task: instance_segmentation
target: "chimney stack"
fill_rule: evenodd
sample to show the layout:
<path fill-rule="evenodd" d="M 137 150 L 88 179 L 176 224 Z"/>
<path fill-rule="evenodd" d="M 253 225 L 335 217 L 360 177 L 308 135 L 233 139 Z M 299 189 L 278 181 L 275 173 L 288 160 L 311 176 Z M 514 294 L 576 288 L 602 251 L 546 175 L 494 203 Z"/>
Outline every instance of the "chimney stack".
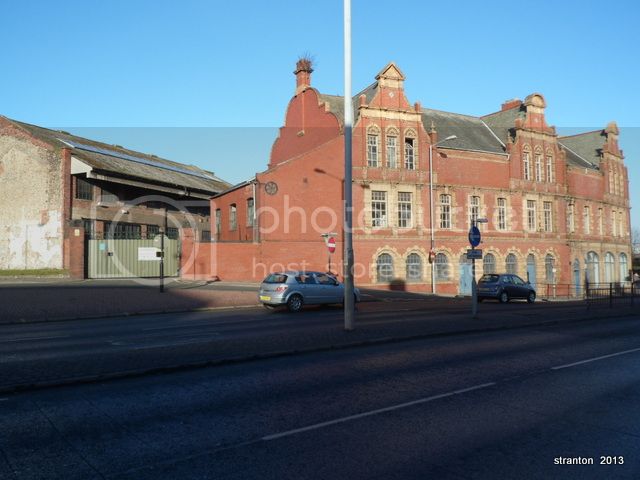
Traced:
<path fill-rule="evenodd" d="M 302 57 L 297 61 L 296 66 L 296 70 L 293 72 L 296 76 L 296 95 L 303 91 L 311 85 L 311 74 L 313 71 L 312 64 L 312 60 L 307 57 Z"/>

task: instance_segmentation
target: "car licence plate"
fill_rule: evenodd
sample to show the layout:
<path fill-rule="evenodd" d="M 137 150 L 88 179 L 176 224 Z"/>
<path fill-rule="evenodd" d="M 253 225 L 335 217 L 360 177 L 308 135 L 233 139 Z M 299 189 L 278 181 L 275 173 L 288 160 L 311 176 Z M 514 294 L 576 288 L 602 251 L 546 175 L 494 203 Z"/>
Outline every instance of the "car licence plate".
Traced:
<path fill-rule="evenodd" d="M 270 296 L 260 295 L 260 300 L 263 301 L 270 301 L 271 299 L 271 297 Z"/>

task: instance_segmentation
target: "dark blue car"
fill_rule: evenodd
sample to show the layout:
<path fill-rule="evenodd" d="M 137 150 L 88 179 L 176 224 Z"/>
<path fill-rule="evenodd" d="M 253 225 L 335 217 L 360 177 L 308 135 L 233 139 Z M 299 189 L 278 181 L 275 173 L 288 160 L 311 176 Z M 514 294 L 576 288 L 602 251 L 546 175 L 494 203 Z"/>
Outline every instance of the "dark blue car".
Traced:
<path fill-rule="evenodd" d="M 488 298 L 498 299 L 501 303 L 505 303 L 512 299 L 526 299 L 528 303 L 533 303 L 536 298 L 536 291 L 529 283 L 523 280 L 519 276 L 512 274 L 485 274 L 480 279 L 478 283 L 478 301 L 480 302 Z"/>

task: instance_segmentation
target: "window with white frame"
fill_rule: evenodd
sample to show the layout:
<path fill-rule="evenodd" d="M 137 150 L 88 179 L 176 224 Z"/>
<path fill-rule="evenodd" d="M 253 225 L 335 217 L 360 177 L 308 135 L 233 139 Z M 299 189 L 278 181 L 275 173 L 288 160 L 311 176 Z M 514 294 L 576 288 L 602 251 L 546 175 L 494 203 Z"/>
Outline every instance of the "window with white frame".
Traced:
<path fill-rule="evenodd" d="M 388 135 L 386 138 L 386 146 L 387 168 L 397 168 L 397 158 L 398 154 L 397 147 L 397 136 L 393 135 Z"/>
<path fill-rule="evenodd" d="M 405 168 L 411 170 L 415 169 L 415 144 L 414 146 L 415 139 L 410 137 L 405 137 L 404 142 L 405 166 Z"/>
<path fill-rule="evenodd" d="M 449 280 L 450 276 L 450 266 L 448 258 L 446 254 L 442 253 L 438 253 L 435 257 L 435 275 L 436 281 L 445 281 Z"/>
<path fill-rule="evenodd" d="M 509 254 L 508 254 L 505 260 L 506 273 L 513 274 L 517 274 L 517 258 L 515 254 L 511 253 Z"/>
<path fill-rule="evenodd" d="M 406 262 L 406 279 L 409 281 L 418 281 L 422 280 L 423 275 L 422 258 L 416 253 L 412 253 L 407 256 Z"/>
<path fill-rule="evenodd" d="M 440 194 L 440 229 L 450 229 L 452 224 L 451 219 L 451 195 L 445 194 Z"/>
<path fill-rule="evenodd" d="M 619 258 L 619 269 L 620 281 L 622 282 L 627 280 L 629 275 L 627 255 L 624 253 L 620 253 Z"/>
<path fill-rule="evenodd" d="M 371 207 L 371 223 L 373 227 L 387 227 L 387 192 L 383 191 L 371 191 L 372 198 Z"/>
<path fill-rule="evenodd" d="M 603 212 L 603 208 L 599 208 L 598 211 L 598 220 L 597 218 L 598 224 L 598 231 L 599 235 L 603 235 L 604 233 L 604 227 Z"/>
<path fill-rule="evenodd" d="M 524 150 L 523 155 L 523 176 L 524 180 L 530 180 L 531 178 L 531 167 L 530 152 Z"/>
<path fill-rule="evenodd" d="M 498 208 L 497 214 L 498 218 L 497 219 L 497 228 L 500 230 L 506 230 L 507 226 L 507 207 L 506 198 L 497 198 L 497 210 Z"/>
<path fill-rule="evenodd" d="M 555 283 L 555 274 L 554 270 L 555 266 L 555 258 L 551 254 L 547 254 L 545 258 L 545 278 L 547 283 Z"/>
<path fill-rule="evenodd" d="M 483 258 L 483 273 L 486 274 L 491 274 L 496 272 L 496 261 L 495 256 L 491 253 L 487 253 Z"/>
<path fill-rule="evenodd" d="M 574 204 L 570 204 L 568 205 L 567 214 L 567 229 L 569 233 L 573 233 L 575 230 L 575 223 L 574 208 Z"/>
<path fill-rule="evenodd" d="M 233 231 L 237 229 L 237 209 L 236 204 L 231 204 L 229 208 L 229 230 Z"/>
<path fill-rule="evenodd" d="M 398 227 L 403 228 L 412 228 L 412 192 L 398 192 L 398 213 L 397 211 L 398 219 Z"/>
<path fill-rule="evenodd" d="M 469 225 L 474 225 L 477 221 L 479 217 L 480 213 L 480 196 L 469 196 Z"/>
<path fill-rule="evenodd" d="M 394 269 L 392 256 L 386 253 L 383 253 L 378 256 L 376 261 L 377 279 L 378 282 L 387 282 L 392 280 L 394 275 Z"/>
<path fill-rule="evenodd" d="M 370 167 L 378 167 L 379 165 L 378 157 L 379 143 L 379 137 L 377 134 L 369 133 L 367 136 L 367 165 Z"/>
<path fill-rule="evenodd" d="M 527 223 L 527 227 L 529 231 L 536 231 L 536 200 L 527 200 L 526 203 Z"/>
<path fill-rule="evenodd" d="M 552 208 L 552 202 L 546 201 L 543 204 L 543 224 L 545 232 L 551 232 L 553 228 Z"/>
<path fill-rule="evenodd" d="M 590 234 L 590 207 L 588 206 L 584 206 L 583 209 L 583 229 L 585 234 Z"/>
<path fill-rule="evenodd" d="M 543 158 L 542 154 L 540 154 L 536 153 L 535 158 L 535 178 L 536 182 L 540 182 L 544 181 L 543 172 Z"/>
<path fill-rule="evenodd" d="M 610 283 L 614 281 L 614 277 L 615 265 L 614 255 L 610 252 L 606 252 L 604 261 L 605 271 L 604 269 L 605 276 L 605 280 L 604 278 L 605 283 Z"/>
<path fill-rule="evenodd" d="M 546 160 L 546 178 L 547 182 L 552 183 L 554 180 L 555 175 L 554 174 L 554 169 L 555 171 L 554 165 L 553 156 L 549 155 L 547 155 Z"/>
<path fill-rule="evenodd" d="M 255 220 L 255 213 L 254 200 L 253 198 L 249 198 L 248 200 L 247 198 L 247 214 L 246 225 L 251 227 L 254 226 Z"/>

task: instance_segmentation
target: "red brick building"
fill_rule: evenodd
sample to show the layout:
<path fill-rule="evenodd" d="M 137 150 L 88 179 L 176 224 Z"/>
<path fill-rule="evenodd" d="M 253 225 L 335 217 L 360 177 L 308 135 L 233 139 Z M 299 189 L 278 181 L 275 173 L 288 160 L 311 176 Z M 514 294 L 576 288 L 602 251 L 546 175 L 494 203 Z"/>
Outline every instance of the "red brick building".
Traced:
<path fill-rule="evenodd" d="M 561 138 L 545 118 L 545 98 L 538 93 L 504 103 L 498 112 L 479 117 L 434 110 L 409 102 L 404 93 L 405 76 L 392 62 L 375 77 L 375 82 L 353 98 L 354 112 L 353 144 L 353 183 L 355 272 L 357 285 L 406 288 L 411 290 L 462 293 L 470 293 L 471 267 L 465 255 L 468 248 L 467 234 L 472 218 L 487 217 L 488 223 L 481 225 L 483 258 L 477 265 L 477 274 L 495 271 L 515 272 L 543 289 L 548 284 L 571 285 L 578 290 L 587 277 L 590 282 L 625 282 L 631 266 L 628 181 L 615 123 L 610 123 L 605 129 Z M 311 86 L 311 64 L 302 60 L 296 65 L 296 91 L 288 106 L 284 124 L 272 148 L 267 170 L 213 198 L 211 211 L 216 217 L 215 240 L 211 245 L 197 244 L 198 255 L 191 256 L 198 268 L 198 275 L 214 275 L 224 280 L 259 280 L 270 270 L 300 267 L 327 270 L 327 253 L 321 233 L 337 232 L 338 246 L 332 271 L 342 259 L 341 251 L 344 167 L 343 97 L 322 94 Z M 183 257 L 192 253 L 193 245 L 186 242 Z M 184 266 L 184 275 L 197 275 L 190 266 Z M 429 262 L 433 234 L 433 265 Z"/>

